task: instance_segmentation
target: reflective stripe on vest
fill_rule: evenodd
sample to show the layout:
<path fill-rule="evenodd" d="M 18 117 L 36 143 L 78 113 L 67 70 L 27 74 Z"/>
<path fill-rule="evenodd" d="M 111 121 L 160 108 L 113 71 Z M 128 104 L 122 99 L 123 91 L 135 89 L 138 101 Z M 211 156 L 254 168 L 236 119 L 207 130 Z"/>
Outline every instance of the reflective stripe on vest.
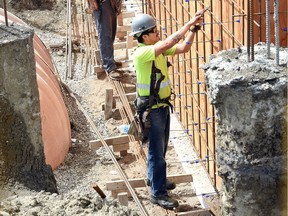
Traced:
<path fill-rule="evenodd" d="M 147 91 L 148 95 L 149 94 L 150 88 L 150 84 L 137 83 L 137 85 L 136 83 L 138 91 L 148 90 Z M 163 82 L 163 80 L 160 84 L 160 87 L 159 91 L 160 93 L 161 89 L 166 88 L 164 87 L 170 86 L 170 80 L 166 80 L 166 82 Z"/>

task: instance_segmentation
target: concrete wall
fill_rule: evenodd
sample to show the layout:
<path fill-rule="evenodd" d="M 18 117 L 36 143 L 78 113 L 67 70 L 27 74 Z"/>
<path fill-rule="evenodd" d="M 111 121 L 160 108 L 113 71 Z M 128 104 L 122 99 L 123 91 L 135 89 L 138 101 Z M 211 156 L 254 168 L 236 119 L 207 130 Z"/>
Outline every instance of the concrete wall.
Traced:
<path fill-rule="evenodd" d="M 39 94 L 36 80 L 35 59 L 32 39 L 34 34 L 33 30 L 22 26 L 8 26 L 0 25 L 0 118 L 0 186 L 5 185 L 6 181 L 14 180 L 18 181 L 30 188 L 38 190 L 45 190 L 53 192 L 57 192 L 56 184 L 51 167 L 45 164 L 41 129 L 40 108 Z"/>
<path fill-rule="evenodd" d="M 255 61 L 247 63 L 247 53 L 245 48 L 233 49 L 221 52 L 208 63 L 204 65 L 206 80 L 208 87 L 210 101 L 215 107 L 218 122 L 216 138 L 218 143 L 217 154 L 218 174 L 222 178 L 221 201 L 221 214 L 235 216 L 270 215 L 284 215 L 287 199 L 287 85 L 287 50 L 281 49 L 280 54 L 280 66 L 276 66 L 274 59 L 267 59 L 266 48 L 264 44 L 256 44 L 255 49 Z M 275 48 L 273 47 L 272 52 L 275 56 Z"/>

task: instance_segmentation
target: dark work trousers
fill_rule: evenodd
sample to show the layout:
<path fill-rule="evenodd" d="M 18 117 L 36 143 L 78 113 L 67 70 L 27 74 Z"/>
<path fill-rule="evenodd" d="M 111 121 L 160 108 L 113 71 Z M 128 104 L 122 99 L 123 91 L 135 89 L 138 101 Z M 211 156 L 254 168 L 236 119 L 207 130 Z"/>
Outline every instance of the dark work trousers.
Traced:
<path fill-rule="evenodd" d="M 166 162 L 165 157 L 167 149 L 169 139 L 170 127 L 170 113 L 169 106 L 165 106 L 167 107 L 162 107 L 151 110 L 150 115 L 151 123 L 151 127 L 149 130 L 148 156 L 148 177 L 151 183 L 151 195 L 156 196 L 167 195 L 166 184 Z"/>
<path fill-rule="evenodd" d="M 108 73 L 113 70 L 116 69 L 116 66 L 114 58 L 114 49 L 113 44 L 115 39 L 117 26 L 117 17 L 116 13 L 112 7 L 111 6 L 110 0 L 105 0 L 100 6 L 99 10 L 95 11 L 94 14 L 96 22 L 96 26 L 98 34 L 99 49 L 100 49 L 102 65 L 103 65 L 105 69 Z"/>

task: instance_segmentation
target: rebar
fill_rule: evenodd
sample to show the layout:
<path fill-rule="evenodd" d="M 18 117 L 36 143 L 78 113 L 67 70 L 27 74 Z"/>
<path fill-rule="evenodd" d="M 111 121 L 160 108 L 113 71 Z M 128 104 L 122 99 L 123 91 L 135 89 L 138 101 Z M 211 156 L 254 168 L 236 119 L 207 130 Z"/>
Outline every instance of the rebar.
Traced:
<path fill-rule="evenodd" d="M 248 12 L 247 21 L 248 28 L 247 41 L 247 55 L 248 62 L 254 61 L 254 42 L 253 37 L 254 39 L 253 28 L 253 2 L 250 0 L 248 0 L 247 3 L 247 8 Z"/>
<path fill-rule="evenodd" d="M 275 31 L 275 38 L 276 52 L 275 57 L 277 66 L 278 64 L 279 66 L 279 49 L 280 45 L 279 30 L 279 7 L 278 0 L 274 0 L 274 15 Z"/>
<path fill-rule="evenodd" d="M 271 55 L 270 48 L 271 39 L 270 36 L 270 0 L 266 0 L 266 36 L 267 52 L 267 56 L 269 59 Z"/>
<path fill-rule="evenodd" d="M 3 0 L 3 6 L 4 10 L 5 22 L 6 26 L 8 26 L 8 22 L 7 11 L 6 4 L 6 0 Z"/>

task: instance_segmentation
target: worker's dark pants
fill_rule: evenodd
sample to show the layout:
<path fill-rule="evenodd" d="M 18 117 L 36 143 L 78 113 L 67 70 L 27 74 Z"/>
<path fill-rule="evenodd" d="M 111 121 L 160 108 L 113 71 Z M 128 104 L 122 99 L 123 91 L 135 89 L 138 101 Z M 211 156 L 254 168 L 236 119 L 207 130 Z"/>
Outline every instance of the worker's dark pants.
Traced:
<path fill-rule="evenodd" d="M 163 108 L 152 109 L 150 113 L 151 123 L 151 127 L 149 131 L 148 157 L 148 177 L 151 183 L 151 195 L 154 196 L 167 195 L 166 184 L 166 165 L 165 156 L 167 149 L 169 139 L 170 125 L 170 111 L 168 106 Z"/>
<path fill-rule="evenodd" d="M 105 0 L 100 7 L 100 9 L 94 12 L 96 22 L 96 26 L 98 34 L 99 49 L 100 49 L 102 63 L 106 71 L 109 72 L 115 69 L 116 67 L 114 59 L 114 49 L 113 44 L 115 39 L 117 26 L 117 16 L 115 12 L 112 8 L 110 2 L 110 0 Z"/>

